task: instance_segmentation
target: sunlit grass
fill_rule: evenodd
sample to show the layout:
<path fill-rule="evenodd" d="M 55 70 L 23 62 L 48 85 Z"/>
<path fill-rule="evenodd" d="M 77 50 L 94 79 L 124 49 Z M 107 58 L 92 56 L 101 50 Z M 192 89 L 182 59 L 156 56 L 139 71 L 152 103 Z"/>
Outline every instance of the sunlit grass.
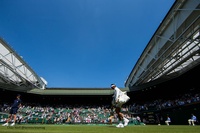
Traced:
<path fill-rule="evenodd" d="M 157 125 L 128 125 L 127 127 L 121 128 L 116 128 L 115 125 L 17 125 L 13 127 L 10 127 L 12 126 L 6 127 L 0 126 L 0 133 L 199 133 L 200 131 L 200 126 L 177 125 L 172 125 L 168 126 L 164 125 L 159 126 Z"/>

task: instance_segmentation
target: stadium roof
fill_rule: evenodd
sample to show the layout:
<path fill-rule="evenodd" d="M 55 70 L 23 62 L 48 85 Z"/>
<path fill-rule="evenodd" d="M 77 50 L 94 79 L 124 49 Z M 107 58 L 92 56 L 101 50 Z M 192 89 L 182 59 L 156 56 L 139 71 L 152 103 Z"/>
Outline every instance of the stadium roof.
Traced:
<path fill-rule="evenodd" d="M 173 5 L 156 31 L 150 40 L 131 72 L 125 83 L 125 86 L 130 88 L 132 91 L 145 88 L 164 81 L 174 78 L 182 74 L 196 66 L 200 64 L 200 42 L 199 44 L 200 38 L 200 0 L 177 0 Z"/>
<path fill-rule="evenodd" d="M 48 88 L 44 90 L 38 89 L 33 89 L 27 92 L 30 93 L 42 95 L 111 95 L 113 94 L 113 90 L 110 88 Z M 129 92 L 129 88 L 119 88 L 123 91 Z"/>
<path fill-rule="evenodd" d="M 16 90 L 27 90 L 35 88 L 44 89 L 46 85 L 47 82 L 42 78 L 37 75 L 28 65 L 22 58 L 22 57 L 17 54 L 1 37 L 0 40 L 0 88 L 3 87 L 1 88 Z"/>
<path fill-rule="evenodd" d="M 130 74 L 125 83 L 125 88 L 121 88 L 125 91 L 142 89 L 150 85 L 165 81 L 176 77 L 191 69 L 196 66 L 200 64 L 200 42 L 199 44 L 200 36 L 200 0 L 176 0 L 173 5 L 150 40 L 147 45 Z M 23 59 L 23 58 L 16 53 L 3 39 L 0 39 L 0 88 L 5 89 L 17 91 L 23 91 L 29 93 L 44 95 L 109 95 L 113 93 L 109 88 L 46 88 L 47 82 L 43 78 L 39 77 Z"/>

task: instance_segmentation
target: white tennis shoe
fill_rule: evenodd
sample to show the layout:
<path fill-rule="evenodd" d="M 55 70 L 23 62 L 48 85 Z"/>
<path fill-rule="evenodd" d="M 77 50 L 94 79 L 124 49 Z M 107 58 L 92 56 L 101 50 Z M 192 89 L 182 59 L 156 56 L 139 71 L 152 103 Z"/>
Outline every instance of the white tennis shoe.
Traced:
<path fill-rule="evenodd" d="M 15 124 L 16 123 L 12 123 L 11 126 L 14 126 Z"/>
<path fill-rule="evenodd" d="M 124 122 L 124 126 L 127 126 L 129 122 L 129 120 L 125 118 Z"/>
<path fill-rule="evenodd" d="M 8 123 L 4 123 L 4 124 L 1 125 L 3 126 L 8 126 L 9 124 Z"/>
<path fill-rule="evenodd" d="M 123 128 L 125 126 L 121 123 L 120 123 L 115 127 L 119 128 Z"/>

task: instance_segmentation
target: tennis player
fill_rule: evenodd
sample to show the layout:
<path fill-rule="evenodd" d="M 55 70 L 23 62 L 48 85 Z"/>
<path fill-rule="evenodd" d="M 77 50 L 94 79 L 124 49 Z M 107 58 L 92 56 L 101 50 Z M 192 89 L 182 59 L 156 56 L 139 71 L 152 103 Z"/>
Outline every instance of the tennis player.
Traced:
<path fill-rule="evenodd" d="M 15 124 L 17 115 L 16 115 L 18 111 L 18 110 L 21 106 L 21 98 L 20 100 L 21 95 L 19 93 L 14 101 L 13 105 L 11 106 L 10 113 L 8 119 L 7 119 L 5 124 L 1 125 L 4 126 L 8 126 L 10 121 L 12 120 L 13 117 L 13 123 L 9 126 L 14 126 Z"/>
<path fill-rule="evenodd" d="M 122 105 L 126 103 L 127 101 L 120 102 L 120 101 L 119 99 L 124 97 L 121 96 L 124 96 L 124 92 L 121 91 L 115 84 L 111 84 L 111 89 L 115 90 L 114 91 L 113 100 L 112 99 L 112 104 L 115 108 L 115 113 L 116 111 L 119 120 L 119 124 L 115 127 L 122 128 L 128 125 L 129 121 L 128 119 L 124 117 L 124 115 L 121 111 Z"/>

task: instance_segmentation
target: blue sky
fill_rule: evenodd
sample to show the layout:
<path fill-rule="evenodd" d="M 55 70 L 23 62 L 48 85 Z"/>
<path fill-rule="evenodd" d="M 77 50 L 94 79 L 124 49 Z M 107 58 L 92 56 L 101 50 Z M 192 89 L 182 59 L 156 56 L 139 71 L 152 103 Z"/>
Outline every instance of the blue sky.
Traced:
<path fill-rule="evenodd" d="M 39 76 L 44 78 L 48 83 L 47 87 L 78 88 L 109 88 L 111 83 L 115 83 L 119 87 L 124 87 L 124 83 L 147 44 L 173 4 L 175 0 L 16 0 L 0 0 L 0 37 L 4 39 L 29 65 Z"/>

